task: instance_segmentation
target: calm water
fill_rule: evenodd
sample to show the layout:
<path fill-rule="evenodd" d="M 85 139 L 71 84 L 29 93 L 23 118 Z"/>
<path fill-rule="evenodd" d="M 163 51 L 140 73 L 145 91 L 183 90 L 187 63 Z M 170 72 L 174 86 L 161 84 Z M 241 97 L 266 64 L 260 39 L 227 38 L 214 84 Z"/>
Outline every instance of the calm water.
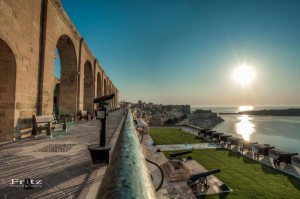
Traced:
<path fill-rule="evenodd" d="M 298 152 L 300 155 L 300 117 L 265 116 L 231 115 L 220 115 L 225 121 L 219 124 L 212 129 L 216 131 L 234 135 L 234 136 L 243 138 L 245 140 L 256 141 L 262 144 L 270 144 L 280 149 L 290 152 Z M 255 110 L 268 109 L 277 109 L 292 108 L 290 107 L 266 107 L 260 106 L 262 107 L 191 107 L 193 112 L 196 108 L 206 109 L 205 110 L 209 109 L 216 113 L 223 112 L 236 112 L 242 110 L 251 109 Z M 300 107 L 293 107 L 296 108 L 300 108 Z"/>

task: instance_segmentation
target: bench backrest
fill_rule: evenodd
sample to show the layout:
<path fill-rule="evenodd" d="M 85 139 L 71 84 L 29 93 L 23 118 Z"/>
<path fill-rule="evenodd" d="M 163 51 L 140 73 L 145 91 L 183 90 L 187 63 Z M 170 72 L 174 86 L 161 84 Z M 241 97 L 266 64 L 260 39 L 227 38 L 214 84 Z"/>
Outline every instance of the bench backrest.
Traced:
<path fill-rule="evenodd" d="M 50 115 L 45 115 L 37 116 L 36 114 L 35 118 L 37 123 L 42 123 L 51 122 L 56 119 L 54 118 L 53 114 Z"/>

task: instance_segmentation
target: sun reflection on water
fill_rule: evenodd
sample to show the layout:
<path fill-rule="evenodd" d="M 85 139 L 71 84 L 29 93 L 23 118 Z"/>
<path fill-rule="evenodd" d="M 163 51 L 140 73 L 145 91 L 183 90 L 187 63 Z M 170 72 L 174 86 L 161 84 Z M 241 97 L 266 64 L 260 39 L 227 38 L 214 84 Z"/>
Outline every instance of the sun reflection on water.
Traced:
<path fill-rule="evenodd" d="M 251 122 L 252 118 L 247 115 L 243 115 L 237 118 L 240 120 L 237 124 L 236 122 L 236 132 L 241 135 L 245 141 L 250 141 L 250 135 L 253 134 L 254 130 L 254 124 Z"/>

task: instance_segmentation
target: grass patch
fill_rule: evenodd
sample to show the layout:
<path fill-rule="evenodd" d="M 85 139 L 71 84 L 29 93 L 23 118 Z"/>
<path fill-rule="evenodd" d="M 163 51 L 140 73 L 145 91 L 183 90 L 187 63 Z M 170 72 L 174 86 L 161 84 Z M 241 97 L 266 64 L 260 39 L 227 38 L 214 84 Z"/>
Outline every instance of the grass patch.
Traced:
<path fill-rule="evenodd" d="M 159 145 L 177 144 L 194 143 L 200 143 L 205 142 L 204 140 L 198 137 L 179 129 L 180 128 L 150 128 L 149 133 L 154 142 Z"/>
<path fill-rule="evenodd" d="M 232 188 L 234 192 L 217 195 L 210 195 L 199 197 L 202 198 L 206 198 L 210 199 L 215 198 L 264 198 L 268 199 L 270 198 L 274 199 L 279 198 L 300 198 L 300 179 L 289 175 L 265 165 L 258 163 L 251 159 L 246 157 L 237 155 L 237 153 L 224 149 L 205 149 L 201 150 L 195 150 L 190 154 L 185 156 L 191 156 L 208 170 L 221 169 L 221 172 L 215 175 L 222 181 Z M 167 158 L 170 152 L 164 152 Z"/>

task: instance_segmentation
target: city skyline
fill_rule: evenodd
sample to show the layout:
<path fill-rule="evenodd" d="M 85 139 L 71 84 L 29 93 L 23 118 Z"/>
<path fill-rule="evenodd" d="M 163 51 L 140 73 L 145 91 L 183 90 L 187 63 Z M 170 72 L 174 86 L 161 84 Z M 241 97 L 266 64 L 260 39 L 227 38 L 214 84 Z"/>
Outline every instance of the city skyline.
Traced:
<path fill-rule="evenodd" d="M 300 2 L 294 0 L 287 3 L 280 1 L 253 1 L 249 2 L 233 1 L 150 1 L 130 1 L 126 3 L 119 1 L 108 2 L 102 1 L 90 1 L 86 2 L 62 0 L 64 8 L 82 36 L 92 50 L 102 66 L 120 91 L 120 100 L 136 102 L 140 100 L 148 102 L 167 104 L 189 104 L 193 106 L 228 105 L 300 105 L 300 96 L 299 91 L 300 79 L 298 75 L 300 71 L 299 62 L 300 42 L 299 38 L 300 30 Z M 243 64 L 251 66 L 256 74 L 250 85 L 240 85 L 235 82 L 232 74 L 235 69 Z"/>

